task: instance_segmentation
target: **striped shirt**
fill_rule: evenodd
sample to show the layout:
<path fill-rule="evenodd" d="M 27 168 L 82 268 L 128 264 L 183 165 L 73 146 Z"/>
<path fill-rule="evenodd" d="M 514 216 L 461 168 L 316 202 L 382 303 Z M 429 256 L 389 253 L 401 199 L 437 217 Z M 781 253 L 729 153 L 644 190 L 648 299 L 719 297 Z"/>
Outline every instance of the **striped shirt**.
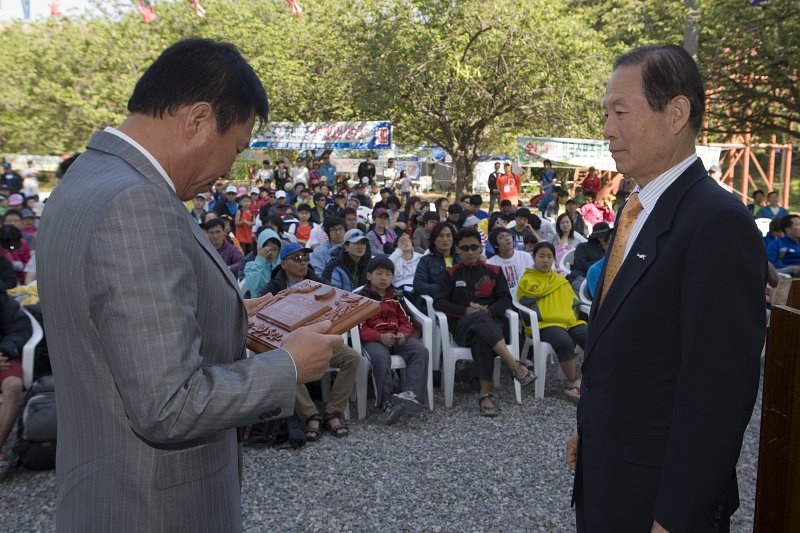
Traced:
<path fill-rule="evenodd" d="M 693 153 L 682 161 L 669 169 L 657 177 L 643 188 L 641 188 L 637 185 L 632 192 L 639 192 L 638 197 L 643 209 L 639 214 L 635 222 L 628 240 L 623 261 L 627 256 L 633 245 L 634 245 L 641 230 L 644 226 L 650 213 L 655 209 L 658 201 L 666 189 L 674 183 L 677 179 L 698 157 Z"/>

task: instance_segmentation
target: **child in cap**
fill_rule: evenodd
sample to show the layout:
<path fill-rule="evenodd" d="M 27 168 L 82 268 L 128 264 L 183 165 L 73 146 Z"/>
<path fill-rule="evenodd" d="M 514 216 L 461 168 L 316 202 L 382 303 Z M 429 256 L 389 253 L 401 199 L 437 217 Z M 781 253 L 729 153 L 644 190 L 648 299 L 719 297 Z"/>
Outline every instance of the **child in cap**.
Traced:
<path fill-rule="evenodd" d="M 367 266 L 367 282 L 359 294 L 379 301 L 381 305 L 379 312 L 361 324 L 360 331 L 361 342 L 370 359 L 375 383 L 377 400 L 384 409 L 386 423 L 390 425 L 396 423 L 404 412 L 416 412 L 422 409 L 427 396 L 428 351 L 420 341 L 412 336 L 413 327 L 409 316 L 403 307 L 400 295 L 393 289 L 394 265 L 386 255 L 379 255 L 370 260 Z M 393 383 L 391 365 L 391 355 L 401 356 L 406 363 L 405 378 L 402 392 L 393 395 Z"/>

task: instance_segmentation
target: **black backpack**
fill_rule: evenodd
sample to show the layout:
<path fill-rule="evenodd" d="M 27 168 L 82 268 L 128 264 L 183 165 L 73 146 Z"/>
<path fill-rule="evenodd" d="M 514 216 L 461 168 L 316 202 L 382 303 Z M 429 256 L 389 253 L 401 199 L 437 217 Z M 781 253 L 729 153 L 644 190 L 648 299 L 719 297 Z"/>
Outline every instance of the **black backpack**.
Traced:
<path fill-rule="evenodd" d="M 43 376 L 34 382 L 30 390 L 26 393 L 18 419 L 17 438 L 17 443 L 14 449 L 19 458 L 20 464 L 26 468 L 34 470 L 50 470 L 55 468 L 57 424 L 54 381 L 52 376 Z"/>

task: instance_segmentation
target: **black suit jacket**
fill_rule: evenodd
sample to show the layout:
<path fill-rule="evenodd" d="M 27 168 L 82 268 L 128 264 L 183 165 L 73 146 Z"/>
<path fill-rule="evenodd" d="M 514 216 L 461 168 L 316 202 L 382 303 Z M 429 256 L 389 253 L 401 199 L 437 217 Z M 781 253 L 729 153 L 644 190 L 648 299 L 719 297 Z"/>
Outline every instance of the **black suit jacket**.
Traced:
<path fill-rule="evenodd" d="M 645 223 L 601 305 L 593 304 L 583 366 L 583 380 L 578 415 L 580 440 L 574 492 L 579 530 L 594 532 L 649 532 L 654 518 L 671 532 L 718 531 L 739 505 L 735 470 L 744 431 L 751 416 L 759 382 L 760 354 L 765 338 L 764 288 L 766 280 L 766 259 L 763 241 L 744 205 L 709 178 L 699 158 L 665 191 Z M 601 292 L 605 268 L 597 292 Z"/>

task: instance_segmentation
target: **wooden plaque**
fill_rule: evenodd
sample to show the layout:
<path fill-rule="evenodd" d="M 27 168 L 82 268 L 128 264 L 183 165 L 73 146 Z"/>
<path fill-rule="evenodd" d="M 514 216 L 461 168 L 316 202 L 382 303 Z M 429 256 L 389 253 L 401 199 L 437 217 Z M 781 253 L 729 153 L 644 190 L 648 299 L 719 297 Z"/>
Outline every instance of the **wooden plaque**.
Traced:
<path fill-rule="evenodd" d="M 259 306 L 251 310 L 248 316 L 247 348 L 257 353 L 268 351 L 280 347 L 286 335 L 303 326 L 326 320 L 332 321 L 328 334 L 343 334 L 380 311 L 380 302 L 310 280 L 305 280 L 279 293 Z"/>

